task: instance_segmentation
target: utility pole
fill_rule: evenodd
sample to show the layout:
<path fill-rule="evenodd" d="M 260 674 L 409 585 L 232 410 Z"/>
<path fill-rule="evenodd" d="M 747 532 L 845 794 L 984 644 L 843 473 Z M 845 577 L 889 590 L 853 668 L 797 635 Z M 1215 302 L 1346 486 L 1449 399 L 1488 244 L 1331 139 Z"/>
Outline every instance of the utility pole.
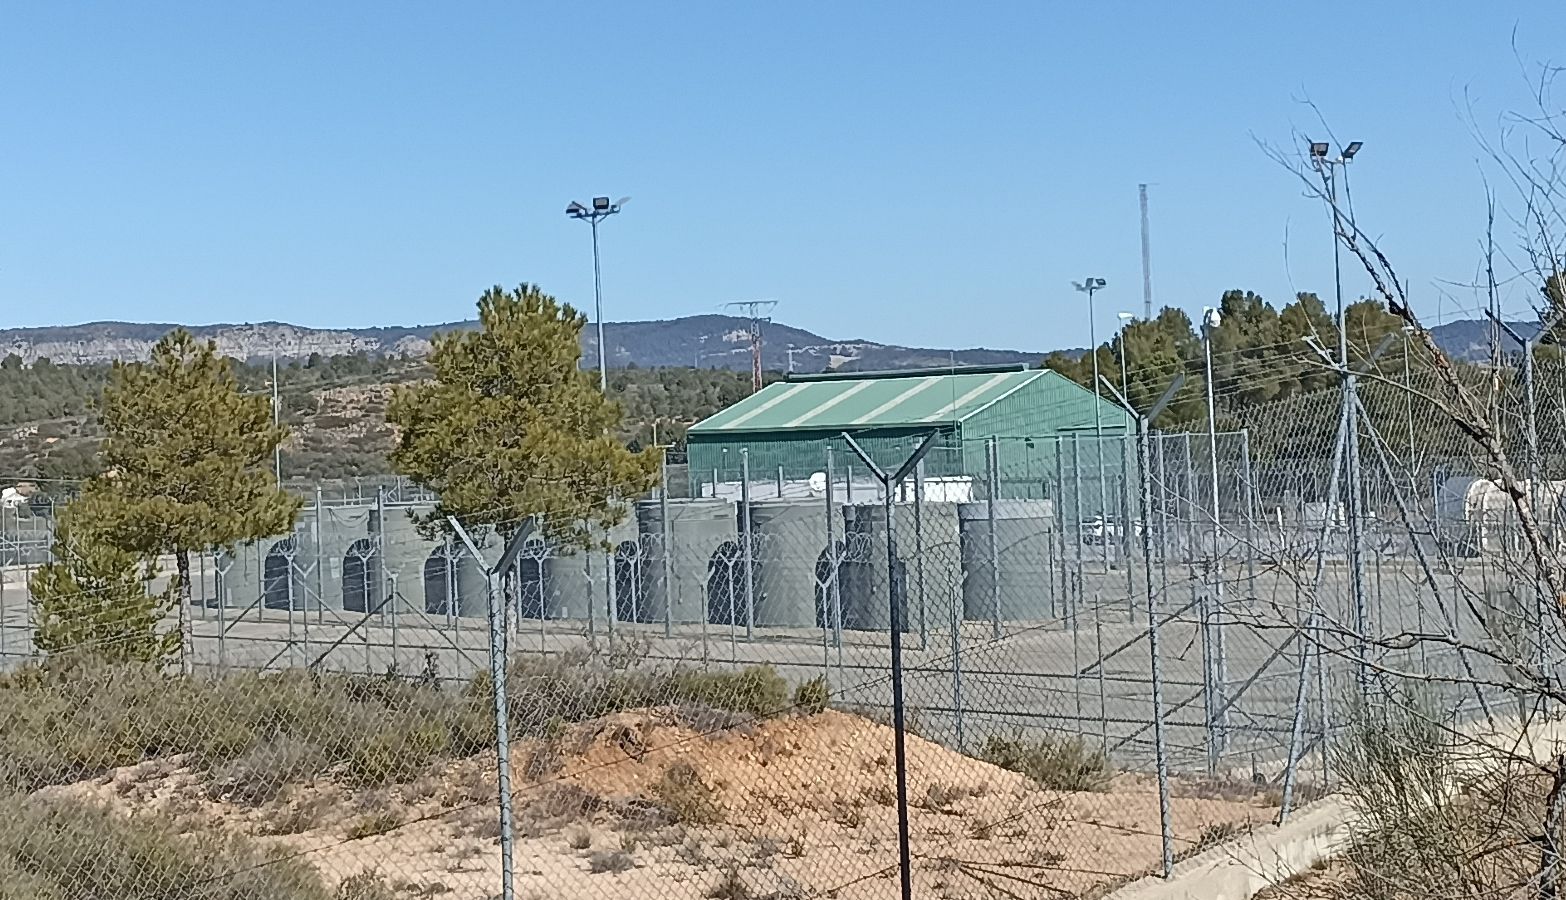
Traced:
<path fill-rule="evenodd" d="M 1153 317 L 1153 307 L 1152 284 L 1150 266 L 1150 233 L 1148 207 L 1148 184 L 1139 184 L 1140 215 L 1141 219 L 1141 254 L 1143 281 L 1144 307 L 1144 321 L 1151 321 Z"/>
<path fill-rule="evenodd" d="M 278 364 L 276 346 L 272 347 L 271 370 L 271 397 L 274 429 L 280 425 L 280 402 L 278 380 Z M 281 442 L 274 449 L 274 468 L 276 483 L 280 489 L 282 485 L 281 466 Z"/>
<path fill-rule="evenodd" d="M 749 320 L 748 328 L 752 355 L 752 387 L 753 393 L 761 390 L 762 374 L 762 350 L 763 346 L 762 329 L 763 324 L 770 323 L 770 314 L 778 304 L 778 300 L 767 299 L 725 303 L 724 308 Z"/>

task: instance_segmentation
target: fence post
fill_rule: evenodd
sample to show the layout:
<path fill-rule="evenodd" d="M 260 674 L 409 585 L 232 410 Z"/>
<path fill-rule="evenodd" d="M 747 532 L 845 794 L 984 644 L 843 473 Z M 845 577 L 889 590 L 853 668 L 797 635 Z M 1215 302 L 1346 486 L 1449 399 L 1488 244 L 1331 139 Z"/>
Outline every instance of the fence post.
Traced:
<path fill-rule="evenodd" d="M 740 519 L 742 546 L 742 557 L 744 578 L 745 622 L 745 633 L 747 640 L 752 640 L 754 635 L 754 554 L 751 515 L 750 484 L 750 471 L 748 455 L 748 448 L 740 448 L 741 468 L 741 506 Z"/>
<path fill-rule="evenodd" d="M 1257 511 L 1256 505 L 1257 495 L 1254 483 L 1248 428 L 1243 428 L 1240 433 L 1241 442 L 1242 470 L 1241 475 L 1245 488 L 1244 508 L 1246 517 L 1247 540 L 1249 547 L 1247 555 L 1247 572 L 1250 585 L 1250 596 L 1255 596 L 1257 541 L 1256 523 Z"/>
<path fill-rule="evenodd" d="M 1081 488 L 1080 471 L 1080 444 L 1078 434 L 1072 434 L 1072 453 L 1073 495 L 1076 569 L 1074 578 L 1075 588 L 1069 624 L 1074 631 L 1078 626 L 1079 607 L 1084 593 L 1084 555 L 1083 550 Z"/>
<path fill-rule="evenodd" d="M 1155 597 L 1151 562 L 1152 548 L 1150 531 L 1143 529 L 1141 543 L 1144 566 L 1149 629 L 1152 710 L 1154 719 L 1155 759 L 1159 790 L 1160 828 L 1162 840 L 1162 871 L 1165 878 L 1171 877 L 1173 865 L 1173 839 L 1170 802 L 1170 792 L 1161 683 L 1162 679 L 1158 613 Z M 1148 419 L 1144 416 L 1137 416 L 1138 469 L 1141 492 L 1140 511 L 1145 522 L 1151 506 L 1151 484 L 1147 473 L 1149 458 Z"/>
<path fill-rule="evenodd" d="M 1095 603 L 1094 612 L 1095 646 L 1100 725 L 1101 723 L 1101 754 L 1108 760 L 1109 749 L 1107 733 L 1108 729 L 1107 695 L 1105 679 L 1102 626 L 1098 607 Z"/>
<path fill-rule="evenodd" d="M 842 674 L 842 627 L 843 621 L 839 580 L 842 559 L 836 539 L 833 450 L 829 444 L 825 449 L 826 513 L 827 550 L 830 569 L 827 591 L 823 597 L 823 624 L 831 628 L 833 642 L 838 651 L 840 687 Z"/>
<path fill-rule="evenodd" d="M 913 513 L 914 517 L 914 579 L 917 586 L 920 650 L 928 649 L 928 638 L 927 607 L 924 558 L 926 550 L 923 531 L 924 467 L 922 459 L 914 469 Z"/>
<path fill-rule="evenodd" d="M 668 464 L 668 448 L 665 447 L 661 466 L 660 515 L 660 531 L 659 536 L 662 588 L 664 603 L 664 634 L 666 638 L 672 637 L 672 610 L 675 602 L 670 553 L 670 518 Z"/>
<path fill-rule="evenodd" d="M 502 605 L 497 582 L 499 565 L 487 571 L 487 610 L 489 625 L 490 673 L 495 724 L 495 747 L 497 764 L 498 808 L 500 832 L 502 899 L 514 900 L 514 840 L 511 796 L 509 722 L 507 692 L 508 663 L 504 649 L 506 638 Z M 478 562 L 482 565 L 483 557 L 466 531 L 455 518 L 448 518 L 452 527 Z M 503 562 L 512 555 L 508 552 L 502 558 Z"/>
<path fill-rule="evenodd" d="M 987 542 L 988 565 L 990 572 L 990 604 L 992 638 L 999 639 L 1001 635 L 1000 588 L 1000 572 L 998 546 L 996 530 L 996 507 L 998 487 L 998 439 L 992 435 L 986 440 Z"/>

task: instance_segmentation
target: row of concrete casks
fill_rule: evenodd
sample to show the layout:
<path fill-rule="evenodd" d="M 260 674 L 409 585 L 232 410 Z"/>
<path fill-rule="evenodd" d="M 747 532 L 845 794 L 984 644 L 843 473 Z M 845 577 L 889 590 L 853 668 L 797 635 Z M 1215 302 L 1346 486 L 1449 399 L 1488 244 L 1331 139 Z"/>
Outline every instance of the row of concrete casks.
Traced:
<path fill-rule="evenodd" d="M 1028 620 L 1050 616 L 1053 510 L 1049 501 L 997 501 L 994 509 L 996 566 L 990 561 L 990 509 L 988 504 L 924 503 L 916 515 L 911 504 L 899 503 L 895 540 L 896 560 L 888 562 L 884 507 L 879 504 L 846 505 L 835 508 L 829 544 L 824 505 L 820 502 L 760 501 L 751 504 L 747 523 L 752 551 L 747 562 L 744 549 L 747 527 L 736 505 L 722 500 L 699 499 L 644 502 L 638 506 L 641 621 L 663 621 L 666 609 L 673 623 L 747 624 L 778 628 L 816 628 L 839 620 L 847 629 L 886 630 L 891 626 L 890 589 L 896 579 L 905 629 L 948 626 L 955 616 L 984 621 L 993 617 L 998 599 L 1001 619 Z"/>
<path fill-rule="evenodd" d="M 994 565 L 991 560 L 989 504 L 925 503 L 916 516 L 911 504 L 899 503 L 895 563 L 887 563 L 884 507 L 877 503 L 835 507 L 829 544 L 825 507 L 821 502 L 763 501 L 751 504 L 747 524 L 736 504 L 721 499 L 645 501 L 603 536 L 610 550 L 557 552 L 535 537 L 526 544 L 516 563 L 517 613 L 520 617 L 582 620 L 612 616 L 619 621 L 729 624 L 779 628 L 819 628 L 840 619 L 847 629 L 887 630 L 891 620 L 889 589 L 896 578 L 906 628 L 943 627 L 956 615 L 975 620 L 1001 619 L 1026 620 L 1048 616 L 1053 515 L 1048 501 L 996 501 Z M 484 570 L 458 543 L 425 540 L 405 509 L 386 512 L 358 506 L 302 516 L 293 534 L 259 543 L 220 562 L 227 605 L 271 609 L 339 609 L 354 614 L 386 609 L 386 593 L 401 610 L 435 616 L 483 616 L 487 605 Z M 480 534 L 486 553 L 499 551 L 497 539 Z M 752 550 L 747 562 L 743 548 L 747 529 Z"/>

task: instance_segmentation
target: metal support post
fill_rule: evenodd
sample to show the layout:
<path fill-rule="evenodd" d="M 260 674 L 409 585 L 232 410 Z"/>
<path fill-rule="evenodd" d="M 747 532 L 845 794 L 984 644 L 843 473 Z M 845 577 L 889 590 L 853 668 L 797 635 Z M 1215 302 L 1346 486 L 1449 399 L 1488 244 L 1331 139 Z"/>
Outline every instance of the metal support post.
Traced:
<path fill-rule="evenodd" d="M 675 604 L 675 589 L 672 576 L 672 562 L 670 558 L 670 507 L 669 502 L 667 448 L 665 448 L 661 469 L 660 514 L 660 525 L 659 540 L 662 588 L 664 607 L 664 634 L 666 638 L 672 637 L 672 611 Z"/>
<path fill-rule="evenodd" d="M 998 488 L 998 440 L 992 436 L 986 441 L 987 541 L 987 556 L 990 575 L 990 595 L 989 600 L 992 638 L 998 640 L 1001 635 L 1001 620 L 1000 571 L 998 545 L 996 507 Z"/>
<path fill-rule="evenodd" d="M 1148 616 L 1152 712 L 1154 720 L 1155 762 L 1159 792 L 1160 830 L 1162 842 L 1162 872 L 1165 879 L 1171 876 L 1174 862 L 1170 791 L 1162 692 L 1162 672 L 1159 613 L 1155 597 L 1151 561 L 1152 555 L 1151 532 L 1144 528 L 1141 542 L 1143 555 Z M 1138 417 L 1138 458 L 1141 488 L 1140 512 L 1145 522 L 1149 518 L 1151 506 L 1151 485 L 1147 475 L 1149 459 L 1148 416 Z M 1166 396 L 1166 400 L 1177 390 L 1182 379 L 1177 379 L 1176 384 Z"/>
<path fill-rule="evenodd" d="M 928 649 L 927 595 L 925 577 L 925 553 L 923 522 L 924 482 L 923 475 L 924 469 L 922 459 L 914 471 L 913 511 L 914 529 L 914 574 L 918 603 L 919 650 Z"/>
<path fill-rule="evenodd" d="M 887 535 L 886 555 L 888 567 L 892 688 L 900 886 L 900 900 L 912 900 L 912 876 L 907 779 L 905 702 L 903 679 L 902 634 L 905 627 L 903 611 L 906 599 L 899 587 L 896 533 L 895 491 L 934 445 L 938 432 L 930 432 L 911 456 L 894 474 L 885 473 L 849 434 L 844 433 L 843 440 L 862 460 L 882 485 Z"/>
<path fill-rule="evenodd" d="M 741 529 L 745 611 L 745 635 L 748 641 L 753 639 L 755 622 L 754 595 L 754 548 L 752 528 L 752 513 L 750 495 L 750 471 L 748 453 L 748 448 L 740 448 L 741 468 L 741 504 L 740 523 Z"/>
<path fill-rule="evenodd" d="M 830 570 L 828 595 L 824 597 L 824 618 L 831 630 L 833 643 L 837 647 L 840 671 L 842 660 L 842 614 L 839 582 L 841 555 L 836 538 L 836 522 L 837 512 L 834 505 L 833 450 L 828 445 L 825 455 L 826 496 L 825 500 L 827 547 Z"/>
<path fill-rule="evenodd" d="M 490 675 L 495 723 L 495 744 L 497 767 L 498 805 L 500 832 L 502 899 L 514 900 L 514 838 L 512 805 L 508 702 L 507 697 L 508 666 L 504 622 L 504 598 L 500 597 L 499 575 L 512 565 L 530 529 L 524 524 L 509 540 L 498 563 L 487 569 L 486 575 L 489 630 Z M 484 558 L 468 533 L 454 517 L 447 517 L 453 532 L 461 539 L 478 564 L 483 565 Z"/>
<path fill-rule="evenodd" d="M 1078 627 L 1078 616 L 1084 590 L 1084 565 L 1080 471 L 1080 444 L 1077 434 L 1072 434 L 1072 451 L 1073 497 L 1075 532 L 1075 561 L 1076 565 L 1073 602 L 1069 620 L 1069 627 L 1074 630 Z"/>
<path fill-rule="evenodd" d="M 1069 619 L 1072 602 L 1070 574 L 1067 547 L 1067 505 L 1065 501 L 1065 491 L 1062 438 L 1057 436 L 1054 441 L 1055 459 L 1055 484 L 1052 510 L 1057 536 L 1059 552 L 1060 586 L 1060 609 L 1058 615 L 1063 621 Z"/>

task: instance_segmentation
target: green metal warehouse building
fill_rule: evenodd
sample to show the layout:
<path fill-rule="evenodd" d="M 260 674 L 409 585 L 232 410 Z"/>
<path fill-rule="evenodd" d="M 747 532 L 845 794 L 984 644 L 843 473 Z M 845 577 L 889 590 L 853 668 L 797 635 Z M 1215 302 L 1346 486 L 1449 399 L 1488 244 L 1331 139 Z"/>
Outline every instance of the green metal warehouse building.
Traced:
<path fill-rule="evenodd" d="M 824 470 L 829 446 L 839 473 L 858 462 L 840 436 L 846 431 L 885 469 L 895 469 L 931 430 L 938 432 L 941 440 L 925 461 L 928 477 L 970 476 L 978 480 L 986 476 L 986 446 L 995 438 L 1001 483 L 1009 496 L 1038 496 L 1063 466 L 1085 467 L 1101 450 L 1118 476 L 1133 452 L 1134 422 L 1124 410 L 1054 371 L 1015 366 L 979 366 L 887 372 L 793 375 L 693 426 L 686 437 L 692 481 L 740 481 L 742 449 L 753 481 L 776 478 L 796 483 Z M 1101 449 L 1094 440 L 1100 428 L 1106 439 Z"/>

